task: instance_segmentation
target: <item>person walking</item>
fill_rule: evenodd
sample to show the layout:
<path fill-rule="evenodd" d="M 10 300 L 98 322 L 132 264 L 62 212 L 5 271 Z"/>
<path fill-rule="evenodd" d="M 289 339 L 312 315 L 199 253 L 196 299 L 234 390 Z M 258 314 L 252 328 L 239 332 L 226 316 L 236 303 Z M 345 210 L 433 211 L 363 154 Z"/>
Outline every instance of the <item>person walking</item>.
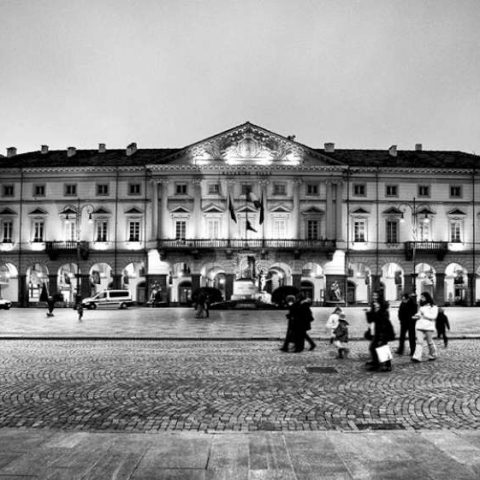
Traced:
<path fill-rule="evenodd" d="M 337 306 L 329 316 L 325 325 L 329 339 L 330 344 L 333 344 L 335 339 L 335 330 L 337 327 L 339 323 L 339 317 L 343 312 L 342 308 L 338 306 Z"/>
<path fill-rule="evenodd" d="M 316 348 L 316 344 L 310 336 L 308 335 L 308 331 L 311 330 L 311 323 L 315 320 L 311 308 L 311 300 L 305 296 L 304 292 L 300 292 L 299 295 L 300 304 L 301 312 L 301 318 L 305 325 L 305 329 L 304 338 L 310 346 L 309 350 L 311 351 Z"/>
<path fill-rule="evenodd" d="M 370 310 L 366 312 L 367 320 L 368 323 L 374 326 L 374 333 L 369 348 L 371 359 L 367 364 L 367 368 L 371 370 L 390 371 L 392 370 L 391 358 L 383 362 L 380 362 L 377 351 L 378 347 L 388 346 L 388 342 L 393 340 L 395 337 L 393 327 L 389 318 L 388 304 L 383 298 L 380 292 L 374 292 L 372 296 L 372 302 Z"/>
<path fill-rule="evenodd" d="M 205 298 L 204 306 L 205 318 L 209 318 L 209 313 L 210 303 L 210 296 L 208 295 L 206 295 Z"/>
<path fill-rule="evenodd" d="M 425 342 L 427 343 L 429 350 L 429 355 L 428 360 L 432 361 L 437 359 L 437 350 L 433 338 L 435 328 L 435 324 L 438 314 L 438 308 L 435 304 L 431 296 L 428 292 L 422 292 L 420 298 L 420 305 L 418 313 L 415 316 L 416 320 L 416 346 L 412 361 L 417 363 L 422 361 L 423 347 Z"/>
<path fill-rule="evenodd" d="M 415 347 L 415 325 L 416 321 L 413 317 L 417 312 L 418 307 L 412 295 L 406 293 L 402 295 L 401 302 L 398 311 L 398 316 L 400 324 L 400 332 L 398 348 L 396 354 L 403 355 L 404 351 L 404 345 L 407 334 L 408 336 L 410 351 L 410 356 L 414 355 Z"/>
<path fill-rule="evenodd" d="M 450 330 L 450 326 L 448 318 L 445 313 L 443 308 L 439 307 L 438 312 L 437 318 L 435 324 L 437 332 L 437 338 L 443 338 L 444 343 L 444 347 L 447 348 L 448 344 L 448 339 L 446 333 L 446 329 Z"/>
<path fill-rule="evenodd" d="M 81 303 L 79 303 L 77 307 L 78 321 L 82 321 L 84 310 L 83 304 Z"/>
<path fill-rule="evenodd" d="M 337 358 L 342 359 L 347 357 L 349 352 L 348 344 L 349 336 L 348 326 L 349 324 L 346 319 L 346 315 L 342 312 L 339 316 L 338 324 L 334 331 L 335 335 L 335 345 L 338 349 L 338 353 Z"/>
<path fill-rule="evenodd" d="M 294 316 L 293 307 L 295 303 L 295 295 L 287 295 L 286 300 L 288 311 L 286 317 L 288 321 L 287 325 L 287 329 L 284 341 L 282 346 L 280 349 L 281 351 L 288 352 L 290 343 L 295 343 L 294 332 Z"/>
<path fill-rule="evenodd" d="M 51 317 L 54 316 L 53 312 L 55 305 L 55 300 L 53 296 L 49 295 L 47 301 L 47 317 Z"/>
<path fill-rule="evenodd" d="M 196 301 L 196 318 L 203 318 L 205 310 L 205 304 L 206 298 L 204 294 L 203 293 L 199 293 L 197 298 Z"/>

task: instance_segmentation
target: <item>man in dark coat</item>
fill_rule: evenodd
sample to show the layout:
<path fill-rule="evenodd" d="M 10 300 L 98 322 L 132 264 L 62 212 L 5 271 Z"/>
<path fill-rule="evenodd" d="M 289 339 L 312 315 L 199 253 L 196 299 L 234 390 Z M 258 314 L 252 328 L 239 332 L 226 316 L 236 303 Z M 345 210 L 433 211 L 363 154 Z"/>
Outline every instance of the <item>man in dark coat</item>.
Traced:
<path fill-rule="evenodd" d="M 315 343 L 307 333 L 311 328 L 311 323 L 313 320 L 313 315 L 310 307 L 310 303 L 306 298 L 303 292 L 299 292 L 296 297 L 296 301 L 291 310 L 291 314 L 293 318 L 293 336 L 295 344 L 295 352 L 300 352 L 304 350 L 305 339 L 310 345 L 310 350 L 312 350 L 316 347 Z"/>
<path fill-rule="evenodd" d="M 396 351 L 397 354 L 402 355 L 404 351 L 404 345 L 407 332 L 408 334 L 410 352 L 410 356 L 412 356 L 415 350 L 416 342 L 415 340 L 416 336 L 415 327 L 416 319 L 412 318 L 417 312 L 418 308 L 414 295 L 405 294 L 402 295 L 402 299 L 398 311 L 398 316 L 400 324 L 400 333 L 398 349 Z"/>

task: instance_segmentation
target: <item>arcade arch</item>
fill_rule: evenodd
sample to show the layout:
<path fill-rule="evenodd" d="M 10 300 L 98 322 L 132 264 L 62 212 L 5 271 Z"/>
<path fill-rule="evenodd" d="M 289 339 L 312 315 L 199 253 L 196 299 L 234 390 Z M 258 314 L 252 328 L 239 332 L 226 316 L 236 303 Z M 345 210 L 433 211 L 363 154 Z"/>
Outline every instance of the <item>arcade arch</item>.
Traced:
<path fill-rule="evenodd" d="M 113 284 L 112 269 L 110 265 L 106 263 L 95 263 L 90 269 L 89 273 L 89 277 L 91 289 L 91 295 L 94 295 L 99 292 L 110 288 Z"/>
<path fill-rule="evenodd" d="M 42 264 L 36 263 L 27 269 L 26 278 L 28 289 L 28 302 L 39 302 L 42 291 L 43 285 L 45 284 L 48 292 L 49 277 L 48 279 L 49 272 L 47 267 Z"/>
<path fill-rule="evenodd" d="M 421 263 L 416 266 L 415 270 L 416 276 L 416 291 L 418 296 L 423 292 L 428 292 L 435 299 L 436 279 L 436 272 L 434 268 L 430 265 L 425 263 Z"/>
<path fill-rule="evenodd" d="M 392 302 L 400 301 L 405 288 L 404 279 L 404 271 L 402 267 L 396 263 L 392 262 L 385 264 L 382 268 L 382 276 L 380 280 L 384 288 L 384 292 L 385 300 Z"/>
<path fill-rule="evenodd" d="M 467 301 L 468 293 L 468 271 L 458 263 L 450 263 L 445 270 L 445 301 L 451 305 L 462 305 Z"/>
<path fill-rule="evenodd" d="M 76 264 L 72 263 L 62 265 L 58 270 L 57 275 L 57 287 L 58 291 L 62 294 L 64 302 L 69 304 L 74 302 L 77 289 L 77 278 L 78 268 Z"/>
<path fill-rule="evenodd" d="M 347 289 L 347 304 L 364 303 L 369 303 L 371 291 L 371 271 L 369 267 L 363 263 L 350 263 L 348 268 Z"/>
<path fill-rule="evenodd" d="M 309 298 L 316 303 L 323 302 L 324 298 L 326 283 L 324 272 L 323 268 L 318 263 L 309 262 L 302 267 L 301 284 L 301 289 L 306 295 Z"/>
<path fill-rule="evenodd" d="M 123 270 L 122 275 L 122 288 L 130 291 L 132 298 L 134 302 L 143 303 L 146 301 L 145 294 L 145 266 L 144 262 L 132 262 L 127 265 Z"/>

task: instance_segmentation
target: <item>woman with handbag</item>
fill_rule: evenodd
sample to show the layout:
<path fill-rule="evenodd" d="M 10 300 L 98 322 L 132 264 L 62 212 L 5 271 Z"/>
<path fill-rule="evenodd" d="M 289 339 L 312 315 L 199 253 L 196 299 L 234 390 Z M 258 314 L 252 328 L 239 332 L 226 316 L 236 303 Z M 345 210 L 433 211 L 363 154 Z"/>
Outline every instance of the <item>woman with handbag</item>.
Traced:
<path fill-rule="evenodd" d="M 374 327 L 373 337 L 370 344 L 369 349 L 371 356 L 371 360 L 367 362 L 367 366 L 370 370 L 391 371 L 392 367 L 391 361 L 392 357 L 388 344 L 391 341 L 395 338 L 393 327 L 389 318 L 388 303 L 384 301 L 382 295 L 378 292 L 374 292 L 372 296 L 372 302 L 370 310 L 366 312 L 367 318 L 367 322 Z"/>
<path fill-rule="evenodd" d="M 416 346 L 412 361 L 417 363 L 422 361 L 423 347 L 425 342 L 427 343 L 429 350 L 429 356 L 428 360 L 436 360 L 437 356 L 437 350 L 433 338 L 435 328 L 435 324 L 438 314 L 438 308 L 435 304 L 431 296 L 428 292 L 423 292 L 420 296 L 420 307 L 417 314 L 412 317 L 417 319 L 416 324 Z"/>

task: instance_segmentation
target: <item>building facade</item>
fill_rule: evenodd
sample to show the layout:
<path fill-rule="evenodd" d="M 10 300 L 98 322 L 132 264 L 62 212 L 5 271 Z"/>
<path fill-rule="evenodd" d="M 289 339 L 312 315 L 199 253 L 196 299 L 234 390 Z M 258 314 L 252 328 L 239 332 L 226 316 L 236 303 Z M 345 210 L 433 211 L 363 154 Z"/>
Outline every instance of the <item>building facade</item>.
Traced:
<path fill-rule="evenodd" d="M 129 288 L 135 301 L 143 305 L 154 295 L 173 305 L 188 305 L 193 290 L 203 285 L 219 288 L 226 300 L 258 295 L 267 301 L 279 286 L 291 285 L 306 292 L 317 305 L 340 302 L 350 305 L 368 303 L 372 291 L 382 287 L 388 300 L 395 303 L 404 291 L 430 291 L 439 304 L 475 304 L 480 301 L 480 262 L 476 254 L 480 190 L 476 156 L 458 151 L 425 151 L 420 144 L 411 150 L 345 150 L 327 142 L 322 149 L 312 148 L 248 122 L 181 149 L 138 149 L 133 143 L 124 150 L 110 150 L 102 143 L 97 150 L 78 150 L 50 151 L 46 145 L 36 152 L 18 154 L 14 148 L 7 149 L 7 155 L 0 158 L 0 295 L 22 306 L 36 305 L 45 286 L 49 292 L 61 292 L 67 305 L 73 303 L 77 294 L 85 297 L 106 288 Z"/>

